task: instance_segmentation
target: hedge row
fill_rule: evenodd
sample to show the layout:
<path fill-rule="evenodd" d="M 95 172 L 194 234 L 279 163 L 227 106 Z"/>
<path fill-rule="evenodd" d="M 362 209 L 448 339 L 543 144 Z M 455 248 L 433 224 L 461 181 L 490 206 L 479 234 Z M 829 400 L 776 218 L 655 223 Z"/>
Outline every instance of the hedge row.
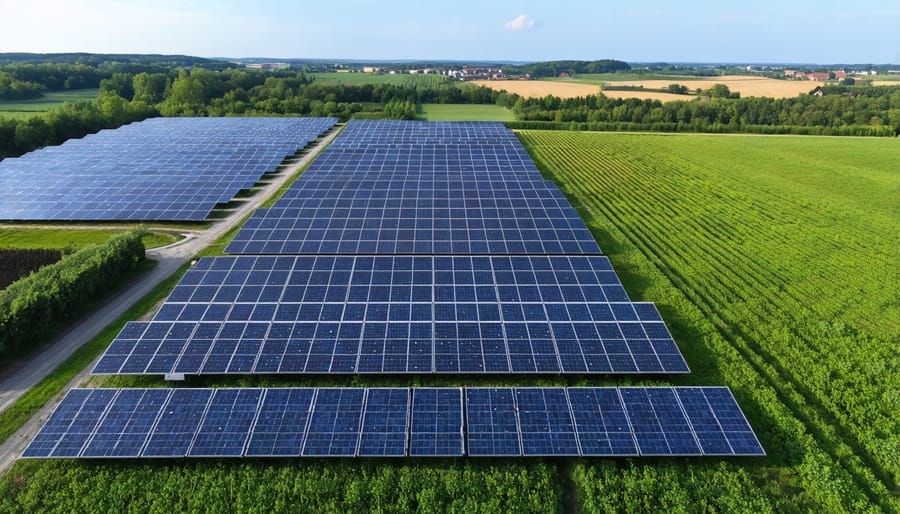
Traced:
<path fill-rule="evenodd" d="M 7 357 L 29 345 L 41 342 L 58 330 L 61 321 L 67 320 L 83 312 L 83 306 L 90 303 L 102 292 L 115 288 L 123 273 L 132 269 L 144 256 L 143 231 L 131 231 L 114 236 L 104 243 L 88 246 L 12 284 L 0 292 L 0 356 Z"/>
<path fill-rule="evenodd" d="M 782 134 L 793 135 L 855 136 L 878 137 L 893 137 L 897 135 L 893 127 L 887 126 L 853 125 L 837 127 L 770 125 L 756 125 L 702 124 L 660 122 L 650 123 L 622 122 L 564 122 L 542 121 L 509 121 L 504 124 L 510 129 L 533 130 L 613 131 L 685 132 L 714 133 Z"/>

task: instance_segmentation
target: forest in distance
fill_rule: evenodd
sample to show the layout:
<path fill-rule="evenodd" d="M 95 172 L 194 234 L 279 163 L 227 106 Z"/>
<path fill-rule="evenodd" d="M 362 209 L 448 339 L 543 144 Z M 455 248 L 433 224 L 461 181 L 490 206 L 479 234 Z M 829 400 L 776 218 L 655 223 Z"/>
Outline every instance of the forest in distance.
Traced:
<path fill-rule="evenodd" d="M 737 98 L 723 87 L 711 87 L 709 91 L 690 100 L 663 103 L 657 100 L 611 99 L 601 94 L 565 100 L 551 96 L 531 99 L 462 82 L 438 81 L 367 84 L 318 83 L 313 75 L 294 70 L 256 70 L 224 66 L 218 61 L 192 63 L 189 69 L 179 62 L 143 60 L 139 62 L 111 63 L 100 61 L 0 65 L 0 97 L 4 91 L 49 91 L 100 88 L 96 101 L 72 102 L 37 116 L 12 118 L 0 116 L 0 157 L 14 156 L 101 130 L 156 116 L 335 116 L 344 121 L 355 118 L 415 119 L 418 104 L 491 104 L 506 107 L 516 116 L 515 128 L 769 133 L 880 136 L 894 136 L 900 133 L 900 86 L 824 86 L 823 96 L 803 95 L 791 99 Z"/>

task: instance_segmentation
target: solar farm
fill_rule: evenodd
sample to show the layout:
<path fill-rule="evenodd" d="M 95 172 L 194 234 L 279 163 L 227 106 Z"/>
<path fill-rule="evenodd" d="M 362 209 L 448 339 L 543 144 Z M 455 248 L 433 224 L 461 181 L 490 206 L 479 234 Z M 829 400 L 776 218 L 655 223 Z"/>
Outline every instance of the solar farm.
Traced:
<path fill-rule="evenodd" d="M 609 262 L 578 215 L 554 184 L 543 178 L 514 134 L 499 123 L 353 121 L 272 208 L 258 210 L 225 250 L 229 255 L 202 259 L 183 277 L 151 321 L 129 322 L 92 370 L 95 375 L 154 375 L 182 381 L 201 375 L 277 375 L 281 376 L 466 374 L 459 387 L 358 387 L 75 389 L 68 393 L 24 453 L 28 458 L 388 457 L 692 456 L 764 455 L 764 451 L 731 392 L 723 387 L 482 387 L 480 377 L 575 374 L 587 380 L 610 375 L 684 376 L 690 369 L 653 303 L 631 301 Z M 306 127 L 280 126 L 281 136 L 295 146 L 327 129 L 334 120 L 319 120 Z"/>
<path fill-rule="evenodd" d="M 335 118 L 153 118 L 112 130 L 104 130 L 80 139 L 71 139 L 59 146 L 46 148 L 0 162 L 0 221 L 204 221 L 217 205 L 229 202 L 243 189 L 249 189 L 267 173 L 275 171 L 285 158 L 298 152 L 336 123 Z"/>

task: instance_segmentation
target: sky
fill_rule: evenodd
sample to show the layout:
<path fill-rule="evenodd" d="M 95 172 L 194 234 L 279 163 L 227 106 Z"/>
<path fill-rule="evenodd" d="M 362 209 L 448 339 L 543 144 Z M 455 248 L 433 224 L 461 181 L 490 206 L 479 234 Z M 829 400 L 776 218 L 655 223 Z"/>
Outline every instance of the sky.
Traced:
<path fill-rule="evenodd" d="M 395 60 L 541 61 L 563 59 L 595 60 L 608 58 L 636 62 L 855 63 L 900 63 L 900 0 L 761 0 L 745 2 L 714 0 L 621 0 L 610 2 L 599 0 L 456 0 L 449 2 L 426 0 L 302 0 L 225 0 L 221 1 L 169 0 L 0 0 L 0 52 L 64 52 L 184 54 L 205 57 L 254 57 Z"/>

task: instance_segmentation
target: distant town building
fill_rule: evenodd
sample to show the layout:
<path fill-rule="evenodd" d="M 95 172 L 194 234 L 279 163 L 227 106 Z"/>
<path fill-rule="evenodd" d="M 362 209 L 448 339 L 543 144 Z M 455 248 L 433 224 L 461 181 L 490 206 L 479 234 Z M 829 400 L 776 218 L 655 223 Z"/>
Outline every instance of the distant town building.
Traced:
<path fill-rule="evenodd" d="M 290 66 L 288 63 L 249 63 L 251 64 L 246 64 L 246 68 L 264 70 L 276 69 L 287 68 Z"/>

